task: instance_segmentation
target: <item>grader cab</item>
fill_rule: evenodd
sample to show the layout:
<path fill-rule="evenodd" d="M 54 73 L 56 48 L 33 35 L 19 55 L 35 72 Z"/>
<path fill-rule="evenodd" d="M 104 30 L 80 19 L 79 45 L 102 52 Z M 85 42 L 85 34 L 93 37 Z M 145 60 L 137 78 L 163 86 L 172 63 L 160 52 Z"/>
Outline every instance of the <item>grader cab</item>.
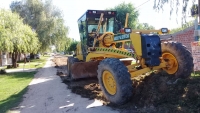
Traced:
<path fill-rule="evenodd" d="M 122 25 L 116 19 L 117 11 L 97 10 L 88 10 L 84 15 L 79 18 L 78 23 L 80 34 L 80 38 L 81 42 L 77 44 L 75 55 L 73 57 L 69 57 L 67 63 L 68 69 L 68 73 L 67 80 L 73 80 L 90 77 L 97 77 L 102 90 L 106 98 L 111 102 L 119 105 L 127 102 L 131 97 L 133 92 L 132 81 L 131 79 L 137 76 L 156 70 L 162 70 L 167 72 L 171 76 L 179 78 L 188 78 L 193 70 L 193 59 L 191 54 L 181 43 L 169 41 L 161 42 L 159 35 L 164 34 L 169 32 L 168 28 L 163 28 L 159 30 L 133 30 L 127 26 L 128 20 L 128 13 L 126 16 L 126 21 L 124 26 L 122 29 Z M 131 53 L 124 48 L 125 43 L 128 42 L 134 47 L 134 54 Z M 135 63 L 132 62 L 134 58 Z"/>

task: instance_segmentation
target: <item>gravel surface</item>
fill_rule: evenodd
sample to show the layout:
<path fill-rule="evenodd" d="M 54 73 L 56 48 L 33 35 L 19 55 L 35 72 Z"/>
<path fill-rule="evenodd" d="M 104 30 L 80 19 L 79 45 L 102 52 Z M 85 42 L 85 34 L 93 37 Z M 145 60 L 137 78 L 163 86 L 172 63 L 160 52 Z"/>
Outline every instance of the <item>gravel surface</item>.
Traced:
<path fill-rule="evenodd" d="M 173 77 L 173 75 L 169 75 L 163 71 L 162 72 L 149 74 L 141 75 L 137 77 L 133 78 L 133 86 L 134 90 L 133 92 L 133 96 L 128 103 L 118 106 L 115 105 L 106 100 L 102 92 L 97 78 L 88 78 L 72 81 L 74 82 L 65 82 L 68 89 L 84 98 L 87 98 L 92 100 L 97 99 L 103 101 L 104 106 L 108 106 L 113 109 L 117 110 L 121 113 L 200 113 L 200 76 L 193 76 L 186 79 L 181 79 Z M 62 78 L 66 75 L 67 71 L 67 57 L 57 57 L 52 60 L 56 63 L 57 72 L 57 76 L 58 75 Z"/>

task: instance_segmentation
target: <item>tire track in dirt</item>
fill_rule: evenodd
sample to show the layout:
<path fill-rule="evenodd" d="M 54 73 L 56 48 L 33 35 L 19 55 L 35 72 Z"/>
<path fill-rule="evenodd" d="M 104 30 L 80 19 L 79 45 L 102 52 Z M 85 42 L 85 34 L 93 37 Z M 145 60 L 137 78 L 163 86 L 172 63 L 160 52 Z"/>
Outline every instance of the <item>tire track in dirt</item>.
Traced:
<path fill-rule="evenodd" d="M 70 82 L 65 82 L 65 85 L 66 83 L 68 89 L 69 89 L 74 93 L 79 95 L 82 97 L 90 99 L 97 99 L 102 101 L 105 106 L 109 106 L 111 108 L 119 111 L 122 113 L 145 113 L 147 112 L 152 113 L 156 113 L 160 112 L 165 113 L 177 113 L 200 112 L 200 78 L 199 76 L 195 77 L 191 77 L 187 79 L 176 79 L 172 76 L 170 76 L 164 72 L 162 72 L 155 74 L 155 73 L 148 75 L 149 76 L 144 75 L 137 77 L 133 80 L 133 88 L 134 86 L 133 98 L 126 104 L 119 106 L 114 105 L 110 103 L 105 99 L 99 86 L 97 78 L 88 78 Z M 58 66 L 57 67 L 57 74 L 61 77 L 66 75 L 67 69 L 66 65 L 67 63 L 66 61 L 67 57 L 61 57 L 61 59 L 59 59 L 62 63 L 57 62 Z M 54 59 L 54 63 L 55 62 L 59 60 Z"/>

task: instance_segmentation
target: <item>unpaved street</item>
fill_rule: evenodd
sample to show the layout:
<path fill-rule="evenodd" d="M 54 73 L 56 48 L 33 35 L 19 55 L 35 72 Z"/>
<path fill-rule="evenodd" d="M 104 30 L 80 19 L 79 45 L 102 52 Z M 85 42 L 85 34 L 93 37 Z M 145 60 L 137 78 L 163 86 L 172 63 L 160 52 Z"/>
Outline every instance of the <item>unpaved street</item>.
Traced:
<path fill-rule="evenodd" d="M 159 113 L 200 113 L 200 76 L 194 76 L 187 79 L 177 79 L 174 77 L 170 76 L 164 72 L 157 73 L 153 73 L 147 76 L 145 75 L 141 75 L 133 79 L 133 88 L 134 86 L 133 96 L 128 103 L 123 105 L 117 106 L 111 103 L 105 99 L 98 83 L 98 78 L 91 78 L 83 79 L 71 82 L 62 83 L 61 78 L 68 72 L 66 71 L 67 57 L 65 56 L 56 56 L 52 61 L 49 59 L 46 64 L 44 68 L 39 70 L 39 72 L 35 75 L 35 79 L 31 82 L 27 94 L 24 95 L 24 99 L 22 103 L 16 108 L 11 113 L 119 113 Z M 101 102 L 96 100 L 96 99 L 101 100 Z"/>
<path fill-rule="evenodd" d="M 104 105 L 116 110 L 116 109 L 121 113 L 200 113 L 200 76 L 193 76 L 186 79 L 178 79 L 172 76 L 170 76 L 163 71 L 162 71 L 158 73 L 153 73 L 149 75 L 148 74 L 144 74 L 134 78 L 133 81 L 133 86 L 134 90 L 133 92 L 133 96 L 128 103 L 118 106 L 111 103 L 104 97 L 99 84 L 97 78 L 88 78 L 70 82 L 65 81 L 66 87 L 74 93 L 80 95 L 85 98 L 92 99 L 97 99 L 103 101 Z M 62 56 L 58 56 L 53 59 L 56 64 L 57 69 L 59 73 L 57 73 L 61 78 L 66 75 L 66 71 L 67 57 Z M 99 111 L 94 111 L 97 112 Z M 111 111 L 106 111 L 109 112 Z"/>
<path fill-rule="evenodd" d="M 107 112 L 112 113 L 116 113 L 119 111 L 115 111 L 105 106 L 101 106 L 103 105 L 100 101 L 94 100 L 90 100 L 86 98 L 83 98 L 79 95 L 73 93 L 68 89 L 67 88 L 66 84 L 62 83 L 61 78 L 55 74 L 57 70 L 54 66 L 56 65 L 50 60 L 52 59 L 49 59 L 43 69 L 40 69 L 33 80 L 30 84 L 28 90 L 28 92 L 24 95 L 24 99 L 23 100 L 18 107 L 13 110 L 12 112 L 23 113 L 105 113 Z"/>

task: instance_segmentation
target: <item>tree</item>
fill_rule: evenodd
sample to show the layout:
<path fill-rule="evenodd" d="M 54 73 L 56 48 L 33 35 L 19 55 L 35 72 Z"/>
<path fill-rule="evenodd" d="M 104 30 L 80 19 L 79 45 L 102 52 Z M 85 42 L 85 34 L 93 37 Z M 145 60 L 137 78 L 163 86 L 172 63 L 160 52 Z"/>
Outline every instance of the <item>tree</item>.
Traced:
<path fill-rule="evenodd" d="M 31 26 L 25 25 L 24 26 L 23 21 L 18 14 L 14 13 L 13 13 L 10 11 L 5 10 L 1 9 L 0 12 L 0 51 L 7 52 L 11 52 L 12 54 L 13 66 L 16 67 L 17 57 L 19 53 L 36 52 L 40 46 L 39 39 L 38 41 L 37 35 L 35 32 L 34 33 L 30 27 Z"/>
<path fill-rule="evenodd" d="M 79 42 L 80 41 L 72 40 L 70 44 L 70 45 L 67 50 L 70 51 L 75 51 L 76 50 L 76 46 Z"/>
<path fill-rule="evenodd" d="M 191 5 L 188 9 L 189 0 L 154 0 L 154 4 L 153 8 L 158 11 L 163 10 L 164 10 L 164 6 L 168 4 L 170 4 L 170 15 L 172 15 L 174 11 L 175 11 L 177 15 L 179 10 L 180 11 L 182 12 L 182 24 L 186 23 L 187 10 L 188 11 L 190 9 Z M 193 5 L 195 2 L 195 0 L 190 1 L 192 2 Z M 180 8 L 181 7 L 183 8 Z"/>
<path fill-rule="evenodd" d="M 150 25 L 147 23 L 138 23 L 137 25 L 137 29 L 139 29 L 150 30 L 155 29 L 155 27 Z"/>
<path fill-rule="evenodd" d="M 194 26 L 193 21 L 190 21 L 182 25 L 182 27 L 179 27 L 171 30 L 170 33 L 171 34 L 181 31 L 189 27 Z"/>
<path fill-rule="evenodd" d="M 13 12 L 15 12 L 19 13 L 22 18 L 24 19 L 24 23 L 25 23 L 31 26 L 33 30 L 35 30 L 38 35 L 39 41 L 41 42 L 41 46 L 39 50 L 40 52 L 44 52 L 49 49 L 49 48 L 51 45 L 55 45 L 59 50 L 64 50 L 65 47 L 67 43 L 64 42 L 68 40 L 67 33 L 68 35 L 68 27 L 65 26 L 61 11 L 59 9 L 52 5 L 52 2 L 49 0 L 45 2 L 45 3 L 40 0 L 24 0 L 24 2 L 17 2 L 15 1 L 11 3 L 10 7 Z"/>
<path fill-rule="evenodd" d="M 116 17 L 117 21 L 121 22 L 123 26 L 124 24 L 125 26 L 126 13 L 129 13 L 128 23 L 128 27 L 130 27 L 134 29 L 136 28 L 138 22 L 138 18 L 139 14 L 138 12 L 133 5 L 134 4 L 128 3 L 122 2 L 122 3 L 118 5 L 113 8 L 109 8 L 109 10 L 113 10 L 117 11 L 117 15 Z"/>

